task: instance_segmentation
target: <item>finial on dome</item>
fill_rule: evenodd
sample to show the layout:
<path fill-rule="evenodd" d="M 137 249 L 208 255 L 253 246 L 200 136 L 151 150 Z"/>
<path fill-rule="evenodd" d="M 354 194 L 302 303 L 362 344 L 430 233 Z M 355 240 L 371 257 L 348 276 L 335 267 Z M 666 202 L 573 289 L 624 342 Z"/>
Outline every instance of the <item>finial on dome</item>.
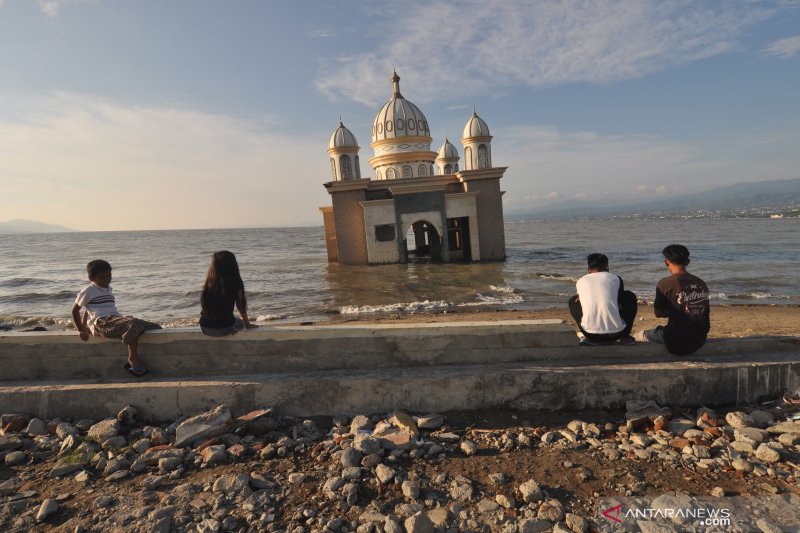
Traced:
<path fill-rule="evenodd" d="M 399 82 L 400 78 L 397 74 L 395 69 L 393 67 L 393 74 L 391 78 L 393 90 L 393 97 L 398 98 L 402 98 L 400 91 Z"/>
<path fill-rule="evenodd" d="M 342 126 L 343 126 L 343 122 L 342 117 L 340 114 L 339 121 L 339 125 Z"/>
<path fill-rule="evenodd" d="M 476 107 L 477 106 L 473 105 L 473 116 L 477 116 L 476 111 Z"/>

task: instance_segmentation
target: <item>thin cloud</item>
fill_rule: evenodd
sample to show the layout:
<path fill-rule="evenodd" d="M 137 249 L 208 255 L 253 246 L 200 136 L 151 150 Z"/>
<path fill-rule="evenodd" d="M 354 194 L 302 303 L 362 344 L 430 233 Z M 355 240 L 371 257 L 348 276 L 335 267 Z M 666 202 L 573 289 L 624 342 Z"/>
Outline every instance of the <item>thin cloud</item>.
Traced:
<path fill-rule="evenodd" d="M 57 17 L 62 6 L 72 4 L 91 2 L 94 2 L 98 0 L 37 0 L 40 11 L 50 17 Z"/>
<path fill-rule="evenodd" d="M 307 32 L 306 35 L 311 38 L 329 38 L 334 36 L 337 34 L 333 30 L 329 29 L 321 29 Z"/>
<path fill-rule="evenodd" d="M 763 50 L 764 54 L 777 56 L 781 58 L 790 58 L 796 55 L 800 49 L 800 35 L 795 36 L 777 40 Z"/>
<path fill-rule="evenodd" d="M 405 82 L 414 88 L 414 98 L 424 102 L 443 98 L 441 87 L 448 87 L 447 97 L 492 93 L 505 86 L 520 85 L 539 87 L 573 82 L 606 83 L 636 78 L 677 65 L 721 54 L 733 48 L 747 29 L 771 16 L 780 8 L 779 4 L 725 2 L 712 4 L 683 0 L 620 2 L 615 0 L 530 2 L 526 0 L 437 0 L 404 3 L 404 20 L 413 20 L 415 24 L 403 25 L 377 20 L 385 42 L 372 52 L 342 57 L 324 64 L 316 83 L 318 91 L 332 98 L 349 98 L 373 107 L 385 98 L 388 77 L 394 65 Z M 419 43 L 424 43 L 428 53 L 419 54 Z"/>

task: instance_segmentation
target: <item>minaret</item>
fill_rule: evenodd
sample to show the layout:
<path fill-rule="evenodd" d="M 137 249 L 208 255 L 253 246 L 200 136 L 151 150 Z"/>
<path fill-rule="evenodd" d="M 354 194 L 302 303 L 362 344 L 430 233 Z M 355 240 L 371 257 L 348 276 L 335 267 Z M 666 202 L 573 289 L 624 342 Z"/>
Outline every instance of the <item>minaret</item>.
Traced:
<path fill-rule="evenodd" d="M 360 170 L 360 164 L 358 154 L 360 148 L 355 137 L 349 129 L 345 127 L 340 116 L 339 125 L 334 131 L 330 139 L 328 151 L 331 163 L 331 181 L 339 181 L 357 179 L 361 179 Z"/>
<path fill-rule="evenodd" d="M 446 175 L 453 174 L 459 170 L 458 166 L 458 162 L 460 158 L 455 146 L 449 141 L 446 135 L 445 140 L 438 152 L 438 155 L 436 161 L 438 169 L 440 175 Z"/>
<path fill-rule="evenodd" d="M 463 171 L 475 170 L 492 168 L 491 157 L 491 143 L 492 137 L 486 124 L 476 113 L 474 108 L 473 113 L 464 128 L 461 140 L 461 143 L 464 148 L 464 158 Z"/>

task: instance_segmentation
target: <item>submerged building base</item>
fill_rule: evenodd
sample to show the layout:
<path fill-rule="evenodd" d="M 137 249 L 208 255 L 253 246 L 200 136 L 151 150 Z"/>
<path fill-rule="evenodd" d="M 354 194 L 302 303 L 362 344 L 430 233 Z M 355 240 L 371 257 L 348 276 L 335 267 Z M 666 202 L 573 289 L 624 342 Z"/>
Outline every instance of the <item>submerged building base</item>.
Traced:
<path fill-rule="evenodd" d="M 136 405 L 147 419 L 162 420 L 190 414 L 224 403 L 237 413 L 268 406 L 290 415 L 327 415 L 383 412 L 395 409 L 423 412 L 504 407 L 516 409 L 572 410 L 622 407 L 627 400 L 650 400 L 673 406 L 721 405 L 746 403 L 800 389 L 800 344 L 796 338 L 731 339 L 711 342 L 691 357 L 677 359 L 656 345 L 579 347 L 572 328 L 553 320 L 469 323 L 405 324 L 386 326 L 326 326 L 265 328 L 224 339 L 212 339 L 192 330 L 148 332 L 140 344 L 152 375 L 140 380 L 123 374 L 124 348 L 113 341 L 94 339 L 87 345 L 71 334 L 1 334 L 0 344 L 0 413 L 26 413 L 44 418 L 61 417 L 105 418 L 126 404 Z"/>

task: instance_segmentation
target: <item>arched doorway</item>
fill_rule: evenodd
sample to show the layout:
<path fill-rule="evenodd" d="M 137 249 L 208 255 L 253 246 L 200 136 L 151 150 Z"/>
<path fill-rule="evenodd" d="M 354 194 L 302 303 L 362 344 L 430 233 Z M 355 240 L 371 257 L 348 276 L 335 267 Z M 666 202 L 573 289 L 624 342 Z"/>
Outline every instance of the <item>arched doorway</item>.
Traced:
<path fill-rule="evenodd" d="M 442 262 L 442 247 L 441 236 L 434 225 L 424 220 L 421 220 L 413 223 L 409 226 L 404 239 L 406 262 Z"/>

